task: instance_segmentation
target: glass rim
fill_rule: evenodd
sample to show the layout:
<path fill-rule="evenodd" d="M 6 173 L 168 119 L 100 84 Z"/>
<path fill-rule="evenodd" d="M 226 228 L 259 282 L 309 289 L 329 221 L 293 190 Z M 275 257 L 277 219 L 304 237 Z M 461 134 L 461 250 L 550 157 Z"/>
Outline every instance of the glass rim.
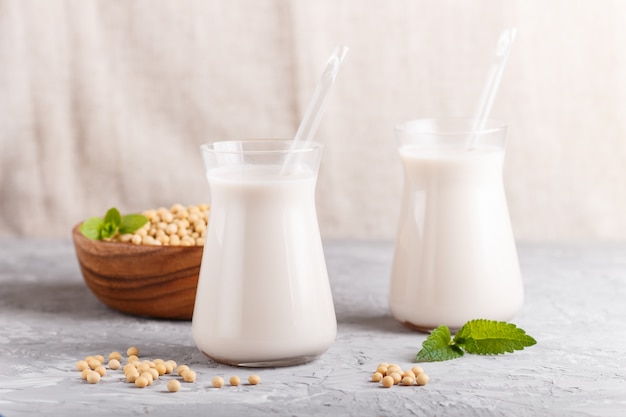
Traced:
<path fill-rule="evenodd" d="M 260 138 L 256 139 L 217 140 L 209 141 L 199 146 L 201 150 L 213 153 L 239 155 L 258 155 L 304 153 L 323 149 L 323 146 L 320 142 L 313 141 L 306 143 L 300 143 L 293 147 L 295 142 L 291 139 L 283 139 Z M 263 144 L 270 145 L 269 149 L 216 149 L 214 145 L 221 144 L 231 144 L 233 143 L 239 143 L 243 145 L 250 144 L 258 145 Z M 275 146 L 280 143 L 285 147 L 278 147 L 271 148 L 271 144 Z"/>
<path fill-rule="evenodd" d="M 485 135 L 496 133 L 507 129 L 508 125 L 503 121 L 496 119 L 488 119 L 486 125 L 483 129 L 473 130 L 471 129 L 474 119 L 467 117 L 432 117 L 430 118 L 417 118 L 398 123 L 394 126 L 397 132 L 408 132 L 426 135 L 451 136 L 455 136 L 472 134 Z M 459 124 L 461 123 L 467 124 L 467 128 L 438 128 L 443 124 Z M 414 127 L 408 130 L 409 125 Z"/>

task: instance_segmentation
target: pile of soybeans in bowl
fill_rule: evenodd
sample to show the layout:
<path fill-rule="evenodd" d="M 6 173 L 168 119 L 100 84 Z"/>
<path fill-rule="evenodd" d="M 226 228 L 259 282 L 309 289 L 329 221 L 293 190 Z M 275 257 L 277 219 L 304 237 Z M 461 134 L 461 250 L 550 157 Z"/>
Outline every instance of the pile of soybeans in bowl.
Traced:
<path fill-rule="evenodd" d="M 148 219 L 147 223 L 141 228 L 132 233 L 116 236 L 112 240 L 139 245 L 172 246 L 204 246 L 208 223 L 210 208 L 208 204 L 203 204 L 186 206 L 176 203 L 168 209 L 164 207 L 147 210 L 141 213 Z"/>

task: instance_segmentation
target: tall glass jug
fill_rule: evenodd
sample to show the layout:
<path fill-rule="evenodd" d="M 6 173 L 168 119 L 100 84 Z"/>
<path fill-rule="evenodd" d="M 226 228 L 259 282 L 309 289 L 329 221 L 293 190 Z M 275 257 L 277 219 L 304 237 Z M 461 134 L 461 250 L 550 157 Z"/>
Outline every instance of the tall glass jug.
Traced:
<path fill-rule="evenodd" d="M 201 149 L 211 193 L 211 211 L 197 290 L 192 323 L 192 334 L 197 347 L 210 358 L 223 363 L 244 366 L 271 366 L 292 365 L 312 360 L 328 349 L 336 337 L 336 320 L 318 225 L 314 199 L 316 182 L 322 147 L 316 143 L 292 148 L 292 141 L 266 140 L 216 142 L 204 145 Z"/>
<path fill-rule="evenodd" d="M 466 321 L 479 318 L 503 321 L 509 320 L 521 309 L 523 301 L 523 288 L 516 248 L 508 211 L 502 176 L 505 148 L 506 126 L 491 121 L 483 131 L 472 131 L 472 119 L 451 119 L 447 120 L 419 119 L 400 124 L 395 129 L 404 170 L 404 187 L 391 276 L 389 300 L 393 316 L 402 323 L 420 330 L 429 330 L 443 324 L 454 330 L 460 328 Z M 466 144 L 470 135 L 478 135 L 478 146 L 468 150 Z"/>

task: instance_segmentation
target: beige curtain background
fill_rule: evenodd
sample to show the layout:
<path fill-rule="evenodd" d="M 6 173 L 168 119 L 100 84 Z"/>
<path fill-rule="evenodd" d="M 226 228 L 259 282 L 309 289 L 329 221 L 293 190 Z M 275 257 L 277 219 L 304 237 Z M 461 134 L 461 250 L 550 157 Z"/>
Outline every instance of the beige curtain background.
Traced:
<path fill-rule="evenodd" d="M 393 238 L 403 180 L 392 129 L 395 123 L 415 117 L 472 115 L 481 90 L 498 33 L 507 26 L 517 26 L 518 34 L 492 114 L 511 126 L 504 177 L 515 234 L 519 240 L 587 239 L 626 239 L 626 47 L 626 2 L 585 0 L 536 1 L 324 0 L 315 1 L 281 0 L 129 0 L 0 0 L 0 236 L 68 236 L 72 226 L 86 217 L 103 214 L 112 205 L 127 213 L 177 203 L 194 204 L 208 201 L 209 193 L 197 146 L 209 140 L 257 137 L 292 137 L 334 44 L 343 43 L 352 49 L 340 73 L 316 139 L 325 145 L 317 192 L 318 213 L 324 238 Z"/>

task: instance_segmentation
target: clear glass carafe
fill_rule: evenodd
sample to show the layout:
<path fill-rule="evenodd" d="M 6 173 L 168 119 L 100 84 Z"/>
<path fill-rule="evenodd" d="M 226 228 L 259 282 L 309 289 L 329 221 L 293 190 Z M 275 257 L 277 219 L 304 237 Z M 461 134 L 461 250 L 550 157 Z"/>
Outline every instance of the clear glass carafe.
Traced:
<path fill-rule="evenodd" d="M 442 324 L 456 330 L 469 320 L 480 318 L 504 321 L 510 320 L 521 309 L 523 301 L 523 289 L 517 253 L 503 185 L 503 164 L 505 152 L 506 126 L 491 121 L 481 132 L 471 132 L 471 119 L 454 119 L 446 120 L 420 119 L 397 125 L 396 132 L 404 173 L 404 187 L 391 276 L 389 300 L 393 316 L 402 323 L 421 330 L 430 330 Z M 466 145 L 469 135 L 478 135 L 478 146 L 468 150 Z"/>
<path fill-rule="evenodd" d="M 211 193 L 211 209 L 192 321 L 192 334 L 197 347 L 210 358 L 223 363 L 244 366 L 271 366 L 292 365 L 312 360 L 327 350 L 336 337 L 336 319 L 318 224 L 314 198 L 318 168 L 322 150 L 321 145 L 315 143 L 294 148 L 291 141 L 267 140 L 217 142 L 203 145 L 201 149 Z"/>

